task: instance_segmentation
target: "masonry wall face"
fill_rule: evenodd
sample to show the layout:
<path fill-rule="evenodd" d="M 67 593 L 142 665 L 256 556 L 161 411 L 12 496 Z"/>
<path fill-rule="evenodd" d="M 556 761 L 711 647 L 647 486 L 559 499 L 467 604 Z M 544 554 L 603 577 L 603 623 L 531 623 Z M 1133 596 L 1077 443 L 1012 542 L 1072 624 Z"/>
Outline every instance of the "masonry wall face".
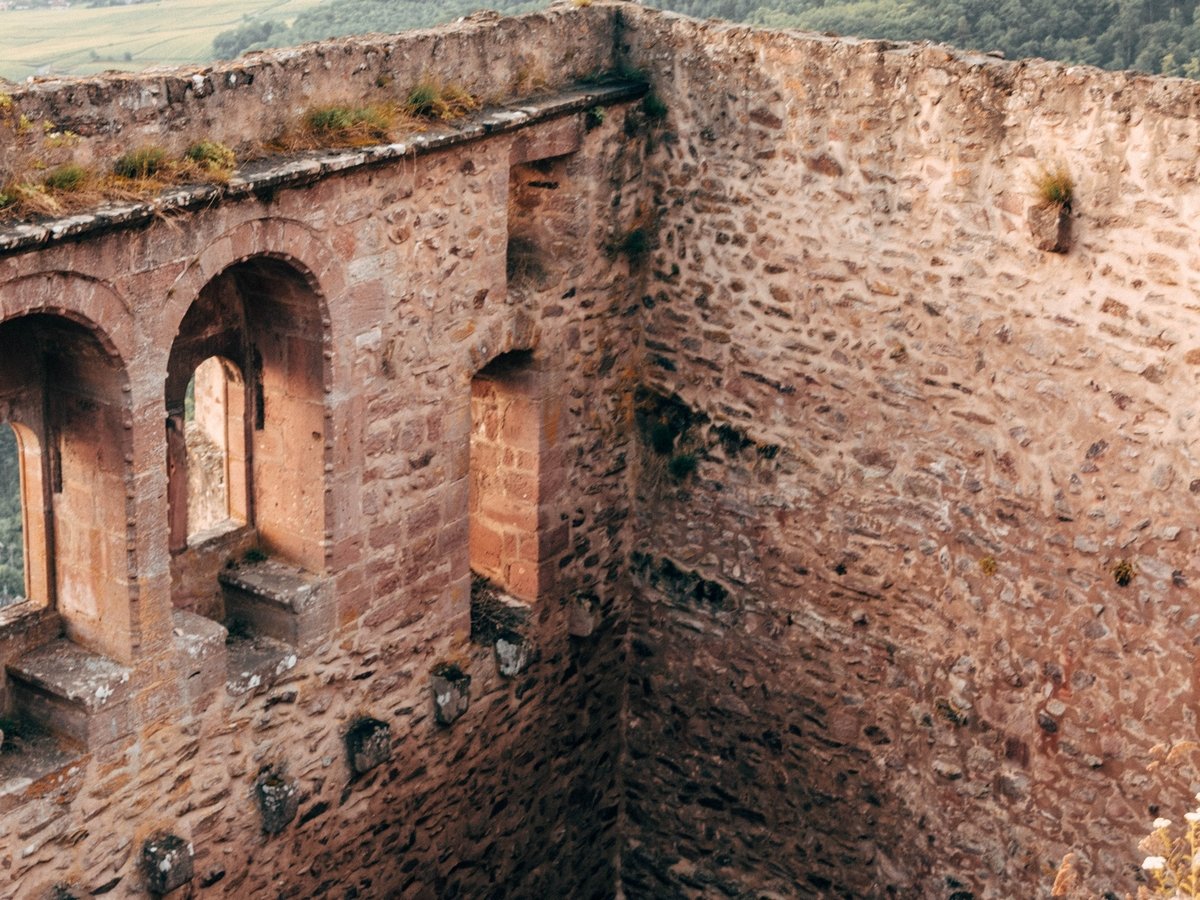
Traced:
<path fill-rule="evenodd" d="M 948 53 L 942 49 L 761 32 L 667 16 L 631 15 L 623 38 L 669 110 L 649 168 L 659 219 L 645 293 L 643 431 L 639 470 L 626 786 L 629 830 L 623 875 L 628 896 L 1046 897 L 1063 852 L 1077 850 L 1093 891 L 1132 891 L 1143 855 L 1135 846 L 1158 814 L 1181 821 L 1199 777 L 1186 745 L 1163 765 L 1165 748 L 1197 739 L 1195 673 L 1198 312 L 1197 84 Z M 1035 250 L 1026 217 L 1038 168 L 1064 166 L 1076 180 L 1072 249 L 1064 255 Z M 1123 588 L 1112 573 L 1124 561 L 1137 573 Z"/>
<path fill-rule="evenodd" d="M 662 103 L 584 112 L 188 212 L 182 220 L 109 230 L 0 257 L 0 413 L 35 408 L 8 337 L 58 316 L 85 351 L 60 410 L 62 470 L 70 495 L 49 501 L 71 558 L 101 560 L 50 609 L 6 608 L 0 616 L 1 711 L 31 710 L 50 644 L 102 673 L 94 749 L 35 766 L 7 717 L 0 761 L 0 895 L 41 900 L 58 884 L 85 895 L 139 896 L 151 888 L 141 857 L 151 837 L 170 831 L 195 851 L 190 890 L 202 896 L 371 897 L 1046 896 L 1058 860 L 1073 848 L 1093 890 L 1131 891 L 1149 821 L 1187 809 L 1197 786 L 1193 601 L 1200 315 L 1194 302 L 1200 88 L 1193 83 L 695 22 L 622 5 L 598 4 L 498 22 L 485 18 L 414 37 L 321 45 L 192 73 L 33 86 L 13 94 L 17 107 L 80 131 L 82 157 L 102 160 L 144 139 L 181 149 L 195 133 L 262 136 L 327 92 L 366 100 L 431 68 L 477 89 L 493 78 L 501 95 L 556 88 L 590 71 L 641 68 Z M 247 438 L 253 506 L 270 508 L 274 530 L 249 527 L 188 547 L 169 511 L 167 403 L 191 371 L 169 372 L 172 346 L 195 299 L 239 295 L 246 306 L 296 317 L 251 335 L 271 344 L 261 364 L 245 357 Z M 536 498 L 536 541 L 513 543 L 530 609 L 500 605 L 523 629 L 526 655 L 470 643 L 471 379 L 508 351 L 529 351 L 538 462 L 512 490 Z M 263 547 L 316 577 L 310 597 L 333 598 L 271 672 L 210 670 L 248 638 L 203 625 L 240 601 L 215 581 L 242 577 L 247 551 Z M 1077 182 L 1068 253 L 1038 251 L 1027 220 L 1037 171 L 1062 165 Z M 197 353 L 228 332 L 200 323 Z"/>
<path fill-rule="evenodd" d="M 94 649 L 131 668 L 128 721 L 121 739 L 29 783 L 8 779 L 0 799 L 0 896 L 41 899 L 60 883 L 83 895 L 142 896 L 149 887 L 140 861 L 144 840 L 163 830 L 193 846 L 196 896 L 291 897 L 610 897 L 616 890 L 619 743 L 625 630 L 628 431 L 615 427 L 632 381 L 616 360 L 633 353 L 636 292 L 628 260 L 601 252 L 610 235 L 635 215 L 643 143 L 623 130 L 626 108 L 615 106 L 602 124 L 585 129 L 582 115 L 190 214 L 183 223 L 162 222 L 0 258 L 0 320 L 42 310 L 83 323 L 122 366 L 126 452 L 121 463 L 128 535 L 109 585 L 125 618 L 104 618 Z M 321 357 L 317 412 L 294 425 L 317 441 L 320 465 L 305 487 L 317 495 L 300 522 L 324 558 L 297 560 L 331 582 L 335 609 L 328 635 L 255 688 L 202 687 L 172 606 L 215 616 L 221 607 L 215 576 L 257 542 L 244 529 L 171 557 L 169 545 L 164 394 L 169 351 L 185 312 L 209 282 L 233 264 L 268 259 L 289 268 L 320 302 L 320 318 L 281 353 L 304 353 L 315 339 Z M 471 377 L 494 357 L 509 350 L 527 350 L 554 393 L 543 404 L 537 596 L 530 599 L 529 664 L 516 678 L 499 676 L 492 649 L 469 641 L 468 495 Z M 570 195 L 573 253 L 544 260 L 554 277 L 516 293 L 506 289 L 510 168 L 554 156 L 555 190 Z M 0 662 L 10 666 L 63 628 L 57 613 L 44 611 L 0 623 Z M 449 727 L 435 721 L 431 669 L 451 660 L 471 675 L 468 711 Z M 389 725 L 388 760 L 358 775 L 345 736 L 364 717 Z M 261 784 L 291 783 L 298 794 L 298 814 L 276 834 L 266 826 L 256 800 Z M 579 593 L 590 597 L 596 625 L 588 637 L 568 637 L 567 609 Z M 19 766 L 11 729 L 0 765 Z"/>

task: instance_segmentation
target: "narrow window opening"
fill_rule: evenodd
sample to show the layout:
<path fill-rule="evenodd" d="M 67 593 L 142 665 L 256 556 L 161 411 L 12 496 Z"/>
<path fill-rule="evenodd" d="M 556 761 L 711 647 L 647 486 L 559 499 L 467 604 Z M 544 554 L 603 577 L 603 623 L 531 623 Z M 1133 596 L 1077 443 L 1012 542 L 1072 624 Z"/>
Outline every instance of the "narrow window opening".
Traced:
<path fill-rule="evenodd" d="M 225 359 L 214 356 L 206 359 L 196 368 L 186 390 L 184 402 L 184 436 L 187 460 L 187 514 L 189 544 L 241 525 L 247 521 L 245 431 L 245 394 L 242 376 L 236 365 Z"/>
<path fill-rule="evenodd" d="M 568 172 L 568 156 L 510 167 L 507 226 L 506 270 L 508 289 L 515 292 L 541 291 L 557 286 L 570 262 L 578 259 L 578 248 L 585 237 L 577 200 Z"/>
<path fill-rule="evenodd" d="M 469 478 L 469 556 L 472 572 L 522 601 L 535 601 L 539 591 L 539 498 L 540 396 L 529 352 L 514 352 L 502 355 L 477 374 L 471 384 L 471 432 Z"/>

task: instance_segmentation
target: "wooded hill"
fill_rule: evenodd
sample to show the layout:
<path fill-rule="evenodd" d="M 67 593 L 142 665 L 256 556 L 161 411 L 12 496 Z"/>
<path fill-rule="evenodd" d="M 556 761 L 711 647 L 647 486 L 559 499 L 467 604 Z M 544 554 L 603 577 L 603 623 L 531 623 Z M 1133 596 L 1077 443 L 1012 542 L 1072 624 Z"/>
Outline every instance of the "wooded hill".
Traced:
<path fill-rule="evenodd" d="M 1036 56 L 1117 69 L 1130 69 L 1200 78 L 1200 27 L 1195 20 L 1196 0 L 958 0 L 647 0 L 648 4 L 702 18 L 715 17 L 776 27 L 790 27 L 868 37 L 946 42 L 963 49 L 999 50 L 1011 58 Z M 218 37 L 220 57 L 229 57 L 251 47 L 284 46 L 301 42 L 370 31 L 390 32 L 445 23 L 478 9 L 482 3 L 509 15 L 545 5 L 535 0 L 328 0 L 316 8 L 301 14 L 289 28 L 280 23 L 254 22 Z"/>

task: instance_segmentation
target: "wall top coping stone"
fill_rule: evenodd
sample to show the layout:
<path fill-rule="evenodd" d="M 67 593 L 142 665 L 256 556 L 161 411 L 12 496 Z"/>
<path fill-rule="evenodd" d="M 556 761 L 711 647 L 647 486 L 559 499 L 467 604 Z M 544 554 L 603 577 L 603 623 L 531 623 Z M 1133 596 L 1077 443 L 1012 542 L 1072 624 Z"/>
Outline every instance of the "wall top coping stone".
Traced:
<path fill-rule="evenodd" d="M 648 89 L 645 82 L 618 80 L 608 83 L 576 86 L 545 96 L 493 106 L 449 124 L 440 124 L 427 131 L 413 134 L 402 141 L 362 148 L 319 150 L 266 158 L 241 165 L 228 183 L 174 186 L 148 201 L 106 203 L 92 211 L 32 222 L 0 224 L 0 256 L 113 229 L 136 226 L 168 213 L 189 210 L 266 191 L 312 183 L 329 176 L 406 157 L 416 157 L 438 150 L 517 130 L 572 113 L 640 98 Z"/>

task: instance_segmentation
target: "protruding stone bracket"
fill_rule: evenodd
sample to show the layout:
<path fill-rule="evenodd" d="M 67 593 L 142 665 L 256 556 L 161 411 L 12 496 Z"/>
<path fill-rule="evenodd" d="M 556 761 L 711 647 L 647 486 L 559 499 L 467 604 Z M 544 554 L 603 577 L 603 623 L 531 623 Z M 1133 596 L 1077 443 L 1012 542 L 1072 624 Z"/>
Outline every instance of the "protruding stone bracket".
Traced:
<path fill-rule="evenodd" d="M 571 637 L 582 638 L 590 637 L 595 631 L 599 625 L 601 615 L 599 598 L 595 594 L 588 592 L 581 592 L 576 594 L 568 601 L 567 616 L 568 633 Z"/>
<path fill-rule="evenodd" d="M 503 677 L 513 677 L 523 672 L 528 663 L 532 651 L 529 630 L 532 611 L 530 605 L 508 595 L 482 576 L 475 575 L 472 580 L 471 603 L 471 642 L 493 646 L 498 670 Z"/>
<path fill-rule="evenodd" d="M 379 765 L 391 759 L 392 750 L 390 726 L 381 720 L 369 717 L 364 717 L 355 721 L 347 732 L 345 739 L 351 771 L 356 776 L 364 774 Z"/>
<path fill-rule="evenodd" d="M 243 563 L 223 571 L 219 577 L 224 596 L 227 624 L 235 631 L 240 630 L 286 643 L 301 653 L 309 652 L 329 637 L 334 625 L 334 606 L 331 581 L 276 559 L 252 563 Z"/>
<path fill-rule="evenodd" d="M 166 833 L 158 833 L 144 843 L 141 856 L 142 868 L 146 878 L 147 887 L 152 893 L 164 895 L 189 882 L 193 877 L 193 849 L 190 843 L 177 835 Z"/>
<path fill-rule="evenodd" d="M 1028 220 L 1035 245 L 1038 250 L 1063 254 L 1068 252 L 1072 243 L 1071 220 L 1071 209 L 1070 205 L 1050 204 L 1040 204 L 1029 208 Z"/>
<path fill-rule="evenodd" d="M 231 636 L 227 642 L 226 691 L 232 696 L 265 692 L 297 665 L 298 657 L 291 645 L 267 637 L 240 634 Z"/>
<path fill-rule="evenodd" d="M 520 674 L 526 669 L 530 654 L 529 644 L 525 636 L 517 632 L 506 630 L 497 636 L 494 646 L 495 657 L 498 671 L 504 677 L 511 678 Z"/>
<path fill-rule="evenodd" d="M 262 816 L 263 832 L 273 835 L 281 833 L 297 814 L 299 801 L 299 789 L 295 780 L 288 779 L 277 769 L 272 768 L 263 772 L 256 780 L 254 790 L 256 801 Z"/>
<path fill-rule="evenodd" d="M 180 681 L 180 695 L 186 706 L 192 706 L 212 691 L 226 683 L 228 630 L 211 619 L 183 610 L 175 609 L 173 613 L 173 634 Z"/>
<path fill-rule="evenodd" d="M 431 681 L 436 721 L 443 726 L 451 725 L 468 710 L 470 703 L 470 693 L 471 677 L 455 662 L 442 662 L 435 666 L 431 673 Z"/>

